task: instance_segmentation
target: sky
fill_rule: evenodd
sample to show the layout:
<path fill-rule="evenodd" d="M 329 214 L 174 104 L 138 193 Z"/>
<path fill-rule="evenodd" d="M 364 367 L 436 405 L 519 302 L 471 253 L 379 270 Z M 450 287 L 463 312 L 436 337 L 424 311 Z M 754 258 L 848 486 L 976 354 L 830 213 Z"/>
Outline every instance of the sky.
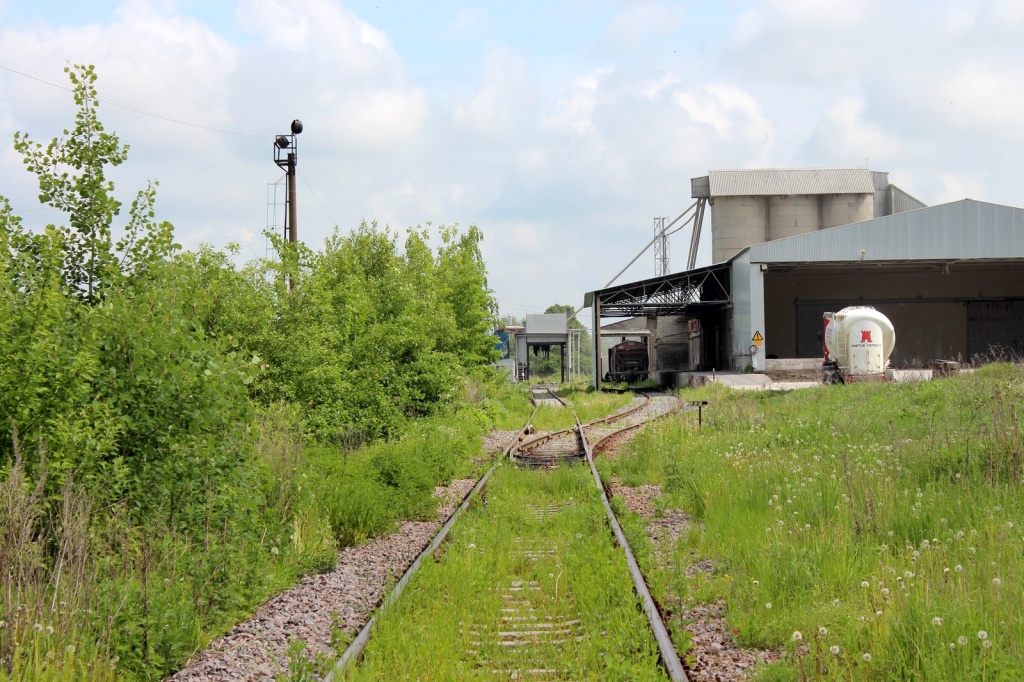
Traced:
<path fill-rule="evenodd" d="M 101 121 L 131 147 L 128 161 L 111 174 L 126 203 L 149 180 L 158 180 L 157 217 L 172 222 L 182 246 L 239 244 L 243 259 L 267 256 L 265 230 L 283 219 L 272 203 L 283 174 L 274 163 L 272 140 L 299 117 L 305 126 L 298 140 L 299 237 L 316 249 L 330 233 L 374 221 L 400 235 L 410 226 L 478 225 L 489 281 L 503 316 L 539 313 L 552 304 L 582 305 L 584 292 L 601 288 L 651 240 L 655 216 L 675 217 L 691 205 L 690 180 L 713 169 L 781 167 L 870 167 L 930 206 L 965 198 L 1024 206 L 1020 175 L 1024 136 L 1024 3 L 1019 0 L 703 0 L 519 0 L 515 2 L 330 0 L 0 0 L 0 192 L 30 227 L 66 222 L 56 210 L 40 210 L 36 183 L 10 144 L 17 130 L 45 143 L 73 124 L 74 106 L 63 69 L 69 64 L 92 63 L 97 69 Z M 691 234 L 687 228 L 670 237 L 670 269 L 684 270 Z M 654 276 L 654 253 L 649 249 L 618 281 Z M 710 263 L 710 225 L 705 223 L 697 266 Z"/>

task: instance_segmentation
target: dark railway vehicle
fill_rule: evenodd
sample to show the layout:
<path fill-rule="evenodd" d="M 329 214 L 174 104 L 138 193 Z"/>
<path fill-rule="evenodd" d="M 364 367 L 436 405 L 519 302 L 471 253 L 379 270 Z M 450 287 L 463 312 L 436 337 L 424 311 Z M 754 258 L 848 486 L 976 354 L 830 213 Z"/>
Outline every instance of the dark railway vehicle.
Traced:
<path fill-rule="evenodd" d="M 648 378 L 649 364 L 648 349 L 646 344 L 638 341 L 624 341 L 608 349 L 608 370 L 604 376 L 604 381 L 624 381 L 628 382 L 643 381 Z"/>

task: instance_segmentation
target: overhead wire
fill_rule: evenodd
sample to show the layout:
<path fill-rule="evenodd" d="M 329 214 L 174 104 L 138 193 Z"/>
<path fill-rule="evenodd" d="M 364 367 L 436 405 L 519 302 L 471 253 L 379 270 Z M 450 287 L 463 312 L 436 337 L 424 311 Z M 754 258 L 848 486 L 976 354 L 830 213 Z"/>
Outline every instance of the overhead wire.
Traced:
<path fill-rule="evenodd" d="M 305 176 L 300 173 L 298 175 L 302 178 L 304 183 L 319 205 L 334 226 L 337 227 L 338 225 L 337 221 L 335 221 L 330 213 L 311 186 Z"/>
<path fill-rule="evenodd" d="M 103 97 L 94 98 L 103 103 L 142 115 L 177 124 L 218 133 L 245 137 L 258 138 L 264 140 L 272 140 L 273 136 L 216 128 L 173 118 L 145 110 L 140 108 Z M 0 58 L 0 68 L 23 77 L 31 79 L 49 86 L 69 92 L 74 92 L 73 88 L 61 84 L 41 75 L 31 75 L 35 73 L 29 69 L 4 58 Z"/>
<path fill-rule="evenodd" d="M 159 182 L 160 186 L 167 186 L 195 176 L 211 169 L 243 153 L 263 140 L 255 140 L 245 146 L 213 163 L 198 170 L 168 181 L 163 181 Z M 17 210 L 10 211 L 13 214 L 20 214 L 53 210 L 59 210 L 52 206 L 43 206 L 38 208 Z M 130 191 L 114 195 L 114 198 L 119 199 L 137 195 L 138 191 Z"/>
<path fill-rule="evenodd" d="M 181 125 L 229 135 L 253 138 L 253 142 L 209 165 L 171 180 L 159 183 L 163 186 L 171 185 L 207 171 L 243 153 L 261 141 L 273 140 L 273 136 L 255 134 L 206 126 L 161 115 L 103 97 L 96 97 L 98 101 L 138 114 Z M 0 57 L 0 68 L 12 73 L 67 92 L 74 92 L 73 88 L 54 81 L 46 76 L 14 62 Z M 49 205 L 37 208 L 12 211 L 12 213 L 19 214 L 57 210 Z M 114 195 L 116 199 L 135 195 L 136 191 Z"/>

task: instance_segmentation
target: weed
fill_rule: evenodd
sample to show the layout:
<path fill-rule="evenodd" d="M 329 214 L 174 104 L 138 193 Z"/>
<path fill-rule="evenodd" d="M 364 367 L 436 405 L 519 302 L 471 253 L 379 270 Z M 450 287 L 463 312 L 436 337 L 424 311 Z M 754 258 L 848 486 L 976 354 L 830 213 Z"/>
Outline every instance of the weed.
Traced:
<path fill-rule="evenodd" d="M 732 577 L 684 587 L 690 600 L 725 600 L 728 621 L 742 644 L 787 649 L 785 662 L 762 669 L 759 679 L 1017 679 L 1024 670 L 1022 584 L 1024 500 L 1020 486 L 1022 442 L 1019 407 L 1024 397 L 1024 367 L 992 364 L 972 373 L 926 383 L 847 386 L 778 394 L 751 394 L 707 388 L 693 392 L 694 399 L 710 399 L 702 430 L 683 415 L 642 431 L 617 461 L 598 461 L 608 475 L 621 475 L 632 483 L 655 482 L 667 490 L 663 505 L 681 508 L 704 521 L 704 533 L 681 541 Z"/>

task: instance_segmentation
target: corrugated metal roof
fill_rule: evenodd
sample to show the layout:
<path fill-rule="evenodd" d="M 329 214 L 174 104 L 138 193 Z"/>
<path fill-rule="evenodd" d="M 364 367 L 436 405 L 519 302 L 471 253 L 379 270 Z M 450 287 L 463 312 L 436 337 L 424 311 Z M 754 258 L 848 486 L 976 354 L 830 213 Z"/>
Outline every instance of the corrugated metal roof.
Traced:
<path fill-rule="evenodd" d="M 834 262 L 863 260 L 868 261 L 1024 258 L 1024 209 L 966 199 L 960 201 L 886 216 L 867 221 L 759 244 L 749 247 L 751 262 L 769 263 Z"/>
<path fill-rule="evenodd" d="M 805 169 L 767 169 L 717 170 L 709 171 L 710 197 L 731 196 L 777 196 L 831 194 L 872 194 L 875 190 L 875 184 L 870 170 L 866 168 L 809 168 Z"/>

